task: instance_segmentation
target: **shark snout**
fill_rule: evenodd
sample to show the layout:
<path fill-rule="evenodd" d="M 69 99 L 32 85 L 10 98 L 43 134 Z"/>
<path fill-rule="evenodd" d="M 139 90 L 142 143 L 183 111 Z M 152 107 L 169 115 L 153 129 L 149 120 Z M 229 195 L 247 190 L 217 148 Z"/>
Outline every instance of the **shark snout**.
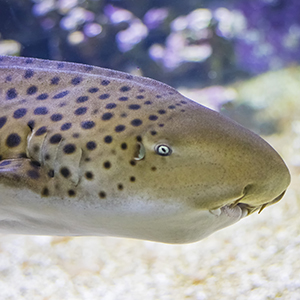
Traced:
<path fill-rule="evenodd" d="M 235 202 L 239 205 L 239 206 L 248 210 L 248 214 L 258 211 L 259 213 L 267 206 L 274 204 L 282 199 L 290 183 L 290 174 L 288 169 L 283 160 L 279 155 L 268 143 L 261 139 L 261 149 L 257 148 L 254 152 L 256 157 L 245 162 L 245 170 L 244 174 L 248 183 L 243 187 L 243 196 Z M 253 154 L 249 154 L 248 158 Z M 243 167 L 242 163 L 240 167 Z"/>

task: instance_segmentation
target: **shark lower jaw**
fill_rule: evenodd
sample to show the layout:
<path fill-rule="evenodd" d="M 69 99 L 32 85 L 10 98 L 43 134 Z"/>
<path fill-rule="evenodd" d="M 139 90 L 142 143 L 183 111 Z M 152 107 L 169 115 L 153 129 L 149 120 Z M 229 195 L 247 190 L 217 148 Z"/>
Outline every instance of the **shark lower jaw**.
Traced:
<path fill-rule="evenodd" d="M 209 210 L 210 213 L 216 216 L 220 216 L 222 213 L 226 213 L 229 215 L 237 216 L 235 215 L 239 213 L 241 214 L 241 218 L 245 217 L 257 211 L 259 212 L 257 213 L 261 213 L 264 208 L 268 206 L 276 203 L 281 200 L 284 195 L 286 191 L 285 191 L 271 201 L 258 206 L 253 206 L 246 203 L 241 202 L 244 196 L 236 200 L 232 203 L 226 205 L 217 209 Z"/>

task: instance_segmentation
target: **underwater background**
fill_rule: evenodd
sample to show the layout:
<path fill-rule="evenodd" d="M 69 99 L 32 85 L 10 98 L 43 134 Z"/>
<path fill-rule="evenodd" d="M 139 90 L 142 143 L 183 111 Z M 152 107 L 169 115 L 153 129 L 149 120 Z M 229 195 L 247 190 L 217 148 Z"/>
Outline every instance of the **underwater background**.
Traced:
<path fill-rule="evenodd" d="M 299 209 L 300 136 L 300 2 L 296 0 L 228 0 L 224 1 L 208 0 L 0 0 L 0 55 L 15 55 L 85 63 L 118 70 L 153 78 L 173 86 L 186 96 L 228 116 L 264 137 L 283 157 L 292 172 L 292 184 L 283 200 L 258 215 L 254 215 L 197 243 L 189 245 L 167 245 L 151 242 L 112 238 L 95 238 L 41 237 L 2 235 L 0 245 L 0 299 L 97 299 L 110 300 L 153 299 L 172 300 L 193 299 L 197 300 L 212 299 L 300 299 L 300 226 Z"/>

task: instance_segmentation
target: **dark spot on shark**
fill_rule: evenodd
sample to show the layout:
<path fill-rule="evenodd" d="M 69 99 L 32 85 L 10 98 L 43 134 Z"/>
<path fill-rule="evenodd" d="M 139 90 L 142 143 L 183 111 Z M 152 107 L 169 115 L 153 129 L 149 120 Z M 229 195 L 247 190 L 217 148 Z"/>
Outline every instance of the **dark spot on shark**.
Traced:
<path fill-rule="evenodd" d="M 27 95 L 32 95 L 36 93 L 38 89 L 36 86 L 31 86 L 27 89 L 27 93 L 26 91 Z"/>
<path fill-rule="evenodd" d="M 9 100 L 15 99 L 17 96 L 18 95 L 16 89 L 14 88 L 12 88 L 8 90 L 6 94 L 6 99 Z"/>
<path fill-rule="evenodd" d="M 19 119 L 25 116 L 27 112 L 27 109 L 23 108 L 19 108 L 21 109 L 17 109 L 14 113 L 13 116 L 15 119 Z"/>
<path fill-rule="evenodd" d="M 11 148 L 16 147 L 21 143 L 21 138 L 17 133 L 13 133 L 11 134 L 7 137 L 6 142 L 7 147 Z"/>
<path fill-rule="evenodd" d="M 82 77 L 74 77 L 71 81 L 72 85 L 77 85 L 81 83 L 82 81 Z"/>
<path fill-rule="evenodd" d="M 69 94 L 69 91 L 67 90 L 62 92 L 61 92 L 57 94 L 52 98 L 54 99 L 59 99 L 64 97 Z"/>
<path fill-rule="evenodd" d="M 5 125 L 7 121 L 7 117 L 5 116 L 3 117 L 1 117 L 0 120 L 0 129 Z"/>
<path fill-rule="evenodd" d="M 25 72 L 24 77 L 25 79 L 29 79 L 29 78 L 33 77 L 34 73 L 35 72 L 31 69 L 27 69 Z"/>
<path fill-rule="evenodd" d="M 51 80 L 51 85 L 58 85 L 58 84 L 60 80 L 60 78 L 58 77 L 53 77 Z"/>

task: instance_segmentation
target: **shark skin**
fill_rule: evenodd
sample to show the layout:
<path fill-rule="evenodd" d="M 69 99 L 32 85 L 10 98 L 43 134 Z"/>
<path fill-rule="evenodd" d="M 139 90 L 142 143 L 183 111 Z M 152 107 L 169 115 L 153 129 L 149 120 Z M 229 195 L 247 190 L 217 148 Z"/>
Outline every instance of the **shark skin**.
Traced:
<path fill-rule="evenodd" d="M 142 239 L 168 243 L 186 243 L 198 241 L 218 230 L 235 223 L 249 215 L 279 201 L 283 196 L 290 182 L 290 174 L 283 160 L 273 148 L 260 137 L 233 121 L 183 96 L 171 87 L 151 79 L 87 65 L 30 58 L 0 56 L 0 232 L 14 234 L 84 236 L 112 236 Z"/>

